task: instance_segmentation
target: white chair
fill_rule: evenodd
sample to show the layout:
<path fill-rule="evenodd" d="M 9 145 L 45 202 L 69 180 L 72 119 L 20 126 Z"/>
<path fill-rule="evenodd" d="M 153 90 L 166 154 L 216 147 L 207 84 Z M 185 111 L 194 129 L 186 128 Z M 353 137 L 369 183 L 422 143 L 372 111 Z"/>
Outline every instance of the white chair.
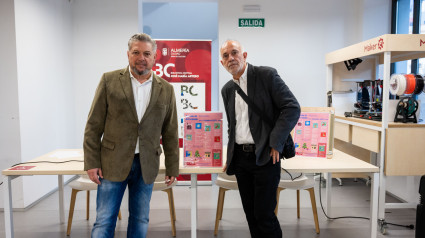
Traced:
<path fill-rule="evenodd" d="M 309 191 L 312 205 L 314 219 L 315 221 L 316 233 L 319 234 L 320 233 L 315 199 L 314 192 L 314 180 L 308 178 L 304 175 L 292 181 L 287 173 L 282 173 L 281 178 L 277 192 L 277 202 L 275 210 L 275 213 L 277 216 L 279 204 L 279 196 L 281 191 L 285 189 L 293 189 L 297 190 L 297 210 L 298 218 L 300 217 L 299 206 L 300 208 L 299 195 L 299 190 L 304 189 Z M 222 218 L 224 202 L 225 192 L 229 190 L 238 190 L 237 180 L 235 176 L 230 176 L 224 173 L 223 174 L 219 174 L 215 183 L 219 188 L 219 193 L 218 197 L 216 217 L 215 224 L 214 235 L 217 236 L 218 232 L 219 223 Z M 294 174 L 292 177 L 300 175 Z"/>
<path fill-rule="evenodd" d="M 72 222 L 75 204 L 76 196 L 79 191 L 87 191 L 87 203 L 86 207 L 87 211 L 86 215 L 86 219 L 89 220 L 89 214 L 90 194 L 90 190 L 97 190 L 97 185 L 89 179 L 87 175 L 81 175 L 79 178 L 73 181 L 68 184 L 72 189 L 70 205 L 68 221 L 67 232 L 67 236 L 69 236 L 71 231 Z M 176 234 L 175 222 L 176 218 L 175 211 L 173 194 L 172 187 L 177 184 L 177 180 L 174 181 L 173 184 L 167 187 L 165 184 L 165 174 L 159 174 L 156 179 L 154 183 L 153 191 L 163 191 L 167 193 L 169 201 L 170 212 L 172 231 L 173 238 Z M 121 221 L 122 218 L 121 215 L 121 211 L 119 211 L 118 217 Z"/>
<path fill-rule="evenodd" d="M 170 214 L 171 225 L 172 235 L 174 237 L 176 237 L 176 229 L 175 224 L 176 218 L 174 200 L 173 191 L 172 187 L 174 187 L 177 183 L 177 179 L 169 186 L 168 187 L 165 183 L 165 174 L 159 174 L 156 179 L 154 183 L 153 191 L 162 191 L 167 193 L 168 197 Z"/>
<path fill-rule="evenodd" d="M 218 175 L 217 178 L 215 182 L 218 187 L 219 185 L 219 191 L 217 207 L 215 224 L 214 235 L 216 236 L 218 232 L 219 221 L 222 219 L 223 208 L 225 195 L 225 192 L 229 190 L 238 190 L 238 187 L 235 176 L 230 176 L 224 173 Z"/>
<path fill-rule="evenodd" d="M 313 178 L 309 178 L 299 173 L 291 173 L 291 176 L 287 172 L 281 174 L 281 178 L 277 192 L 277 200 L 279 203 L 279 198 L 281 190 L 287 189 L 296 190 L 297 194 L 297 218 L 300 218 L 300 195 L 299 190 L 306 190 L 309 192 L 312 206 L 313 214 L 315 225 L 316 233 L 319 234 L 320 232 L 316 203 L 314 189 L 315 181 Z M 278 212 L 278 203 L 277 205 L 275 211 L 276 216 Z M 293 181 L 290 177 L 295 178 Z"/>

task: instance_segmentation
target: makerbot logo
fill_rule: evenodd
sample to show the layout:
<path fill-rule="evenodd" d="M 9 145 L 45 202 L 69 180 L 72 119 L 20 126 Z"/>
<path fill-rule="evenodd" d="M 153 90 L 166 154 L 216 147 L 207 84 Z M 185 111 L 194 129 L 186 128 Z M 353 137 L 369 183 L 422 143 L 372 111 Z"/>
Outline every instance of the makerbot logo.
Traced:
<path fill-rule="evenodd" d="M 167 48 L 163 48 L 162 50 L 162 54 L 163 56 L 167 56 L 168 54 L 168 49 Z"/>
<path fill-rule="evenodd" d="M 378 49 L 381 50 L 383 48 L 384 42 L 382 38 L 380 38 L 378 42 Z"/>
<path fill-rule="evenodd" d="M 420 45 L 421 47 L 424 43 L 425 45 L 425 40 L 424 42 L 421 38 L 420 40 Z"/>
<path fill-rule="evenodd" d="M 366 52 L 376 50 L 377 47 L 380 50 L 382 50 L 384 46 L 384 41 L 381 37 L 378 41 L 379 42 L 375 44 L 369 43 L 369 44 L 364 46 L 364 52 Z"/>

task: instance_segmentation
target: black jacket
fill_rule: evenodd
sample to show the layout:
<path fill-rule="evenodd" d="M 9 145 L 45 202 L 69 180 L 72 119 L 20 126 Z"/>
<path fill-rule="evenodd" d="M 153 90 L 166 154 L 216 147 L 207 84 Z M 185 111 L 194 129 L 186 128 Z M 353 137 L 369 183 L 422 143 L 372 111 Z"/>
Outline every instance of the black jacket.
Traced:
<path fill-rule="evenodd" d="M 262 66 L 254 66 L 249 64 L 247 70 L 247 94 L 257 107 L 261 109 L 265 116 L 273 120 L 275 123 L 273 129 L 256 113 L 250 108 L 248 110 L 250 130 L 256 146 L 255 155 L 256 153 L 256 164 L 259 166 L 265 165 L 271 159 L 270 152 L 271 147 L 281 152 L 288 136 L 297 122 L 300 115 L 300 105 L 292 93 L 274 68 Z M 227 174 L 235 174 L 231 164 L 234 152 L 236 122 L 235 117 L 235 90 L 233 80 L 229 80 L 223 87 L 221 91 L 228 123 L 228 135 L 229 137 L 227 151 Z"/>

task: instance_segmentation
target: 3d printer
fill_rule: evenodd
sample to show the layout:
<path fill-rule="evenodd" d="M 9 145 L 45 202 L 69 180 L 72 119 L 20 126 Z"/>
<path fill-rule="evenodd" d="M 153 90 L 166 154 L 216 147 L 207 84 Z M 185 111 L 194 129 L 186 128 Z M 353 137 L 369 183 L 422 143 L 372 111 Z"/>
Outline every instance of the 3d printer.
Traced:
<path fill-rule="evenodd" d="M 383 88 L 382 80 L 367 80 L 360 82 L 356 82 L 357 86 L 356 102 L 354 105 L 354 109 L 352 113 L 353 118 L 354 117 L 368 119 L 378 121 L 382 121 L 382 86 Z"/>
<path fill-rule="evenodd" d="M 417 123 L 416 112 L 420 104 L 414 99 L 413 95 L 417 95 L 424 91 L 424 81 L 423 76 L 411 74 L 393 74 L 390 79 L 390 93 L 394 96 L 398 96 L 400 100 L 396 106 L 394 122 L 404 122 L 402 123 L 410 122 Z M 378 121 L 382 121 L 382 97 L 383 81 L 378 79 L 379 80 L 368 80 L 356 82 L 357 86 L 356 102 L 354 105 L 354 109 L 352 113 L 351 112 L 345 113 L 346 116 L 350 116 Z"/>

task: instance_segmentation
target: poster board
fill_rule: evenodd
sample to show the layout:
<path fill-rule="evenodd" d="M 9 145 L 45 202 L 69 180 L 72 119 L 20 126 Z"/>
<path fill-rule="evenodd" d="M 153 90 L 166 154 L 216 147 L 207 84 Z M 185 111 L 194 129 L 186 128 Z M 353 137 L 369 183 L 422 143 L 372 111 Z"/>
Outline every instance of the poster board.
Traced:
<path fill-rule="evenodd" d="M 157 44 L 156 61 L 152 69 L 156 74 L 169 82 L 173 85 L 176 99 L 177 113 L 179 128 L 179 146 L 183 147 L 183 118 L 185 112 L 196 112 L 211 111 L 211 40 L 193 40 L 155 39 Z"/>
<path fill-rule="evenodd" d="M 332 158 L 333 144 L 333 131 L 334 109 L 330 107 L 303 107 L 301 110 L 301 115 L 296 125 L 293 130 L 293 139 L 294 139 L 296 155 L 298 156 L 322 158 Z"/>
<path fill-rule="evenodd" d="M 183 166 L 188 167 L 222 167 L 223 149 L 222 143 L 223 135 L 222 124 L 223 114 L 220 112 L 204 112 L 200 113 L 184 113 L 184 144 L 183 148 L 184 158 Z"/>

